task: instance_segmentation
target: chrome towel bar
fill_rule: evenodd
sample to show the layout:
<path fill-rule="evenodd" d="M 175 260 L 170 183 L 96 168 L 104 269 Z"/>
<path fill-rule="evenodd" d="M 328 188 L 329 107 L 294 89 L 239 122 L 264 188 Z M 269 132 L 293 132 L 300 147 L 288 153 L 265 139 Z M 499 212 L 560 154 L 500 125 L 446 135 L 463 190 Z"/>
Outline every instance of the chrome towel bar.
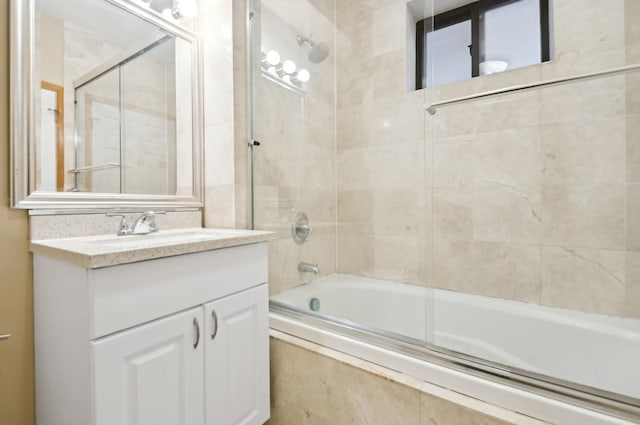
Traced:
<path fill-rule="evenodd" d="M 484 98 L 541 87 L 557 85 L 567 82 L 572 82 L 625 73 L 640 70 L 640 63 L 632 65 L 572 76 L 546 80 L 530 83 L 512 86 L 450 99 L 433 103 L 429 105 L 424 104 L 424 108 L 433 116 L 439 107 L 450 105 L 472 100 Z"/>

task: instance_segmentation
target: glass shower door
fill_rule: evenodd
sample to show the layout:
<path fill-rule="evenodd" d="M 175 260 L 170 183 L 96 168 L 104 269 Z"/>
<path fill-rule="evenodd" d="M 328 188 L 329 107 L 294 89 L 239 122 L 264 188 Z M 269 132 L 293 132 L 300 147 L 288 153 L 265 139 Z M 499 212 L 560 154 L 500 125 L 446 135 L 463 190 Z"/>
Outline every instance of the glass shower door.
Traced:
<path fill-rule="evenodd" d="M 121 188 L 120 167 L 120 153 L 121 145 L 120 122 L 121 117 L 120 102 L 120 85 L 119 70 L 115 69 L 75 89 L 75 103 L 76 123 L 74 148 L 75 152 L 74 182 L 73 191 L 110 193 L 119 193 Z"/>
<path fill-rule="evenodd" d="M 396 60 L 405 52 L 405 44 L 383 47 L 366 45 L 358 3 L 340 4 L 330 1 L 283 2 L 274 0 L 254 1 L 252 25 L 253 139 L 260 143 L 252 147 L 254 229 L 276 231 L 278 238 L 269 245 L 269 279 L 273 303 L 344 324 L 357 329 L 421 345 L 426 338 L 427 294 L 425 283 L 428 270 L 426 231 L 423 218 L 428 208 L 424 194 L 426 157 L 424 142 L 423 93 L 409 88 L 403 61 Z M 306 242 L 296 243 L 292 237 L 292 226 L 298 213 L 305 213 L 313 232 Z M 404 32 L 406 5 L 398 3 L 391 12 Z"/>

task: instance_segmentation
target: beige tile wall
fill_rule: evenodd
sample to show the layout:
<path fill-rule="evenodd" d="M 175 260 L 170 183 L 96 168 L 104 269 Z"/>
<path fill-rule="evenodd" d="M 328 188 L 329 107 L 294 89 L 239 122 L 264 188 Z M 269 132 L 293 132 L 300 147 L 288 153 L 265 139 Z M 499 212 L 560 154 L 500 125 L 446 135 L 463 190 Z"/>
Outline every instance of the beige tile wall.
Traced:
<path fill-rule="evenodd" d="M 381 367 L 274 331 L 271 341 L 271 418 L 266 424 L 273 425 L 335 425 L 354 424 L 385 425 L 391 424 L 418 425 L 446 424 L 451 425 L 504 425 L 509 424 L 532 425 L 544 425 L 541 421 L 521 415 Z"/>
<path fill-rule="evenodd" d="M 333 16 L 334 12 L 333 1 L 321 0 L 294 3 L 278 0 L 264 0 L 255 11 L 262 27 L 255 27 L 254 31 L 261 30 L 262 42 L 257 42 L 255 54 L 262 50 L 278 49 L 283 60 L 290 59 L 311 72 L 311 80 L 304 84 L 304 94 L 292 92 L 262 77 L 259 69 L 255 69 L 255 137 L 262 145 L 254 149 L 255 228 L 276 231 L 279 238 L 269 243 L 269 255 L 270 291 L 275 293 L 297 286 L 316 277 L 308 273 L 299 273 L 297 267 L 300 262 L 318 263 L 322 276 L 335 272 L 336 252 L 336 212 L 335 91 L 335 74 L 333 53 L 335 49 Z M 323 62 L 315 65 L 306 59 L 308 48 L 298 46 L 295 35 L 310 36 L 329 45 L 332 54 Z M 312 238 L 303 245 L 296 245 L 291 236 L 291 227 L 295 214 L 300 211 L 306 212 L 313 227 Z"/>
<path fill-rule="evenodd" d="M 636 253 L 640 245 L 640 170 L 640 72 L 513 94 L 441 108 L 436 115 L 423 117 L 421 104 L 512 85 L 577 74 L 640 62 L 640 10 L 637 1 L 553 0 L 555 58 L 552 62 L 409 94 L 404 88 L 406 0 L 353 1 L 337 0 L 337 75 L 338 271 L 419 283 L 442 288 L 613 315 L 640 317 Z"/>

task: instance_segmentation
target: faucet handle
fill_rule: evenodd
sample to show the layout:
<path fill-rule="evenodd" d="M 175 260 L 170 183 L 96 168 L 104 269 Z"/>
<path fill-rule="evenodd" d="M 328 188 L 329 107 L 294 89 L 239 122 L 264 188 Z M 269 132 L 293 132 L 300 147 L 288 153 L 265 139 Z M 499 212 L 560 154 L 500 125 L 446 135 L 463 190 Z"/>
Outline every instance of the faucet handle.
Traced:
<path fill-rule="evenodd" d="M 128 223 L 124 215 L 119 213 L 112 213 L 110 212 L 105 214 L 108 217 L 121 217 L 121 219 L 117 233 L 118 236 L 128 235 L 132 233 L 132 231 L 131 227 Z"/>
<path fill-rule="evenodd" d="M 133 226 L 132 230 L 133 234 L 143 234 L 155 232 L 158 230 L 155 220 L 155 215 L 162 215 L 166 214 L 166 211 L 147 211 L 142 213 Z"/>

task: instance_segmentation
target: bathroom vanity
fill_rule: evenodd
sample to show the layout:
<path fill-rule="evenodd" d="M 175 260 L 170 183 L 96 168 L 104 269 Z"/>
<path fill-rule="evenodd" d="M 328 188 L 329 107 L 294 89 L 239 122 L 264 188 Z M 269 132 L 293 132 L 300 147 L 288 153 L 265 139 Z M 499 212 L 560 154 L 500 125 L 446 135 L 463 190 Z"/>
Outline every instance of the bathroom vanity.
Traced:
<path fill-rule="evenodd" d="M 267 248 L 268 232 L 203 229 L 183 229 L 142 236 L 106 236 L 35 241 L 30 245 L 34 256 L 34 291 L 36 382 L 36 413 L 38 425 L 178 425 L 263 424 L 269 416 Z"/>

